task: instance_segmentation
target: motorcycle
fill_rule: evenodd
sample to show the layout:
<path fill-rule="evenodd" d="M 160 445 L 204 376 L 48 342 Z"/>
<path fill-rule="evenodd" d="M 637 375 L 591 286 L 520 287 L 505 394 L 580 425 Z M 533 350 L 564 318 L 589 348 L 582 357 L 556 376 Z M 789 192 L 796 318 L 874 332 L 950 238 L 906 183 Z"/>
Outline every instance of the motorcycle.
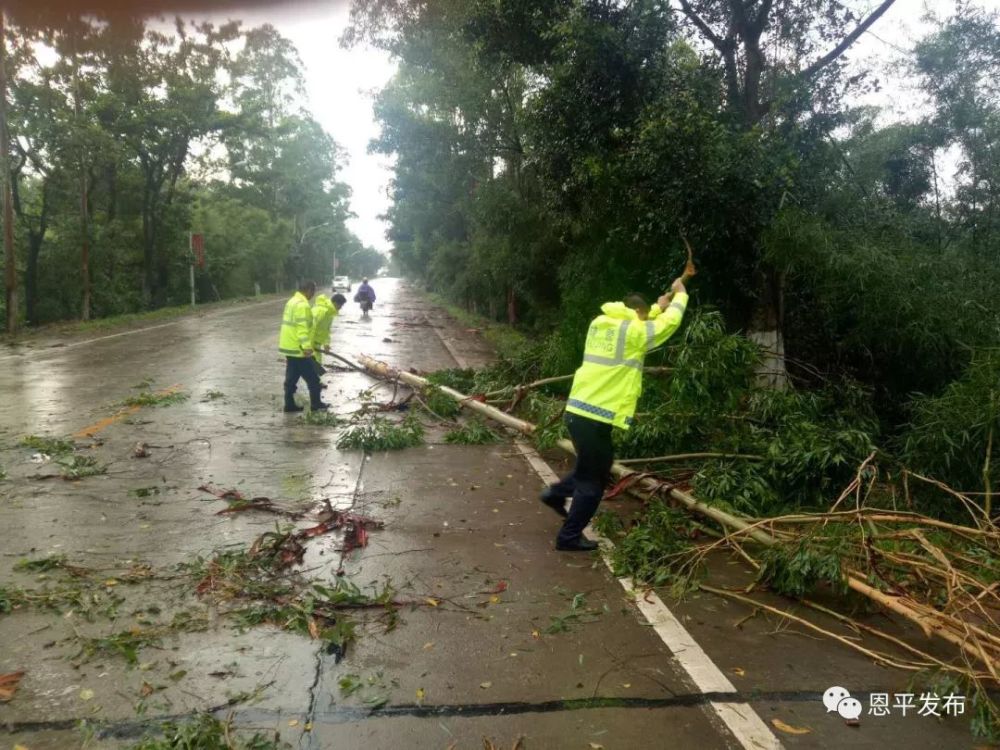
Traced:
<path fill-rule="evenodd" d="M 369 317 L 368 313 L 372 310 L 373 304 L 371 300 L 368 296 L 361 293 L 359 293 L 354 296 L 354 301 L 359 303 L 362 311 L 362 317 L 366 319 Z"/>

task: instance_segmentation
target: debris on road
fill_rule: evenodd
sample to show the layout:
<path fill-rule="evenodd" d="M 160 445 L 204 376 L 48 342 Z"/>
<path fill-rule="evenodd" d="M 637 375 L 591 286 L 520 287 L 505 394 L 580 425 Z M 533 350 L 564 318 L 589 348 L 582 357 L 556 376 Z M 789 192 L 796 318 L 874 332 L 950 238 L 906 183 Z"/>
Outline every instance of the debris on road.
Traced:
<path fill-rule="evenodd" d="M 160 391 L 153 392 L 149 391 L 145 391 L 139 394 L 127 397 L 122 403 L 127 407 L 132 407 L 167 406 L 183 402 L 189 399 L 188 394 L 180 390 L 180 385 L 174 385 Z"/>
<path fill-rule="evenodd" d="M 175 750 L 179 748 L 225 748 L 233 750 L 281 750 L 291 746 L 281 740 L 280 734 L 276 731 L 272 733 L 256 731 L 249 735 L 250 730 L 241 730 L 235 725 L 231 714 L 223 721 L 208 713 L 204 713 L 191 720 L 181 723 L 169 721 L 160 725 L 155 735 L 148 735 L 138 744 L 133 746 L 133 750 Z"/>
<path fill-rule="evenodd" d="M 466 423 L 446 433 L 444 437 L 444 442 L 449 444 L 466 445 L 480 445 L 496 443 L 501 440 L 501 436 L 489 428 L 481 419 L 473 418 Z"/>
<path fill-rule="evenodd" d="M 343 433 L 338 440 L 336 446 L 338 450 L 361 450 L 372 452 L 395 450 L 412 447 L 422 443 L 424 434 L 423 427 L 413 414 L 409 414 L 398 424 L 377 415 L 369 415 Z"/>
<path fill-rule="evenodd" d="M 87 477 L 105 474 L 107 470 L 107 466 L 100 464 L 95 456 L 74 455 L 66 455 L 56 458 L 56 462 L 60 467 L 60 476 L 65 480 L 70 481 L 77 480 Z M 40 479 L 49 477 L 36 477 Z"/>
<path fill-rule="evenodd" d="M 344 529 L 344 538 L 342 551 L 345 556 L 355 549 L 367 546 L 368 540 L 368 529 L 383 529 L 384 523 L 375 519 L 362 515 L 335 509 L 326 500 L 324 510 L 318 514 L 319 523 L 315 526 L 298 532 L 305 538 L 309 538 L 327 533 L 333 530 Z"/>
<path fill-rule="evenodd" d="M 76 446 L 74 442 L 68 440 L 46 436 L 28 435 L 21 439 L 21 446 L 32 448 L 38 452 L 32 456 L 33 460 L 35 455 L 42 455 L 47 457 L 71 453 L 76 450 Z"/>
<path fill-rule="evenodd" d="M 148 448 L 149 448 L 148 444 L 142 441 L 138 441 L 134 446 L 132 454 L 134 458 L 147 458 L 150 454 Z"/>
<path fill-rule="evenodd" d="M 229 503 L 228 507 L 217 512 L 216 515 L 224 515 L 248 511 L 260 511 L 282 516 L 297 520 L 303 517 L 304 513 L 289 510 L 277 506 L 271 498 L 262 496 L 250 498 L 245 497 L 242 493 L 234 489 L 221 490 L 213 487 L 209 484 L 204 484 L 196 489 L 210 494 Z"/>
<path fill-rule="evenodd" d="M 312 426 L 335 427 L 344 424 L 344 420 L 329 411 L 315 411 L 310 409 L 306 409 L 300 418 L 303 423 Z"/>
<path fill-rule="evenodd" d="M 771 721 L 772 725 L 778 730 L 791 735 L 804 735 L 813 732 L 809 727 L 799 727 L 788 724 L 780 719 L 774 717 Z"/>
<path fill-rule="evenodd" d="M 25 673 L 23 670 L 5 674 L 0 674 L 0 702 L 8 702 L 12 700 Z"/>
<path fill-rule="evenodd" d="M 301 561 L 304 550 L 298 538 L 277 531 L 261 536 L 249 549 L 219 551 L 211 560 L 200 560 L 187 566 L 200 596 L 210 597 L 237 626 L 243 628 L 266 623 L 324 642 L 340 656 L 347 644 L 355 638 L 356 624 L 346 613 L 353 610 L 382 610 L 387 631 L 394 628 L 397 620 L 396 607 L 418 606 L 419 602 L 397 600 L 389 582 L 367 594 L 346 578 L 337 578 L 334 586 L 287 571 L 290 566 Z"/>

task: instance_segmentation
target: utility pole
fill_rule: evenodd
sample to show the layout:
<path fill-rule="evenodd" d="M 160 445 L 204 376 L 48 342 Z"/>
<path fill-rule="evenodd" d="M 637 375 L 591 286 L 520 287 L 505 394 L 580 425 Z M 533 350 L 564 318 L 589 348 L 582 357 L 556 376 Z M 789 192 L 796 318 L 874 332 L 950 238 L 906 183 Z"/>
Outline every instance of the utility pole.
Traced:
<path fill-rule="evenodd" d="M 17 332 L 18 316 L 17 279 L 13 238 L 13 211 L 9 157 L 9 140 L 7 126 L 7 93 L 5 20 L 3 10 L 0 8 L 0 168 L 2 174 L 3 207 L 5 275 L 5 294 L 7 316 L 6 327 L 8 333 L 12 335 Z"/>

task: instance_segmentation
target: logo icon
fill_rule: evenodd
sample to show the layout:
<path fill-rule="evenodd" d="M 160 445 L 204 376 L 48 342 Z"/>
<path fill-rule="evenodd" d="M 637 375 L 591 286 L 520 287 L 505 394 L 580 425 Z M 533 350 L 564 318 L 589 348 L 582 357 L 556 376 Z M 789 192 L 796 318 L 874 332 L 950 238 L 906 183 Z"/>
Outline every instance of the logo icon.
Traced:
<path fill-rule="evenodd" d="M 822 699 L 828 713 L 836 712 L 849 723 L 856 724 L 862 713 L 862 705 L 860 701 L 851 697 L 848 690 L 839 686 L 832 686 L 824 692 Z"/>
<path fill-rule="evenodd" d="M 827 689 L 823 695 L 823 703 L 826 708 L 828 713 L 833 712 L 837 712 L 840 701 L 850 697 L 849 691 L 842 687 L 834 686 Z"/>
<path fill-rule="evenodd" d="M 843 698 L 838 704 L 837 709 L 838 714 L 844 719 L 849 722 L 857 722 L 862 712 L 862 705 L 860 701 L 851 697 Z"/>

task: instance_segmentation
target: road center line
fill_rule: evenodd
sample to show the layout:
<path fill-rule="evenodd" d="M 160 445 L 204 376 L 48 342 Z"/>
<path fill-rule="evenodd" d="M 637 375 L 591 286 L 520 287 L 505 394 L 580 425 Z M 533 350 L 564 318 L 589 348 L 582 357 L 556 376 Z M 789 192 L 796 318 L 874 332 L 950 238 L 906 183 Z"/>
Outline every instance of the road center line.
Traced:
<path fill-rule="evenodd" d="M 104 418 L 93 424 L 80 430 L 73 434 L 73 438 L 91 438 L 105 428 L 139 411 L 142 407 L 137 405 L 123 407 L 116 413 Z M 166 396 L 176 392 L 180 389 L 180 384 L 175 384 L 165 389 L 155 392 L 154 395 L 159 396 Z"/>

